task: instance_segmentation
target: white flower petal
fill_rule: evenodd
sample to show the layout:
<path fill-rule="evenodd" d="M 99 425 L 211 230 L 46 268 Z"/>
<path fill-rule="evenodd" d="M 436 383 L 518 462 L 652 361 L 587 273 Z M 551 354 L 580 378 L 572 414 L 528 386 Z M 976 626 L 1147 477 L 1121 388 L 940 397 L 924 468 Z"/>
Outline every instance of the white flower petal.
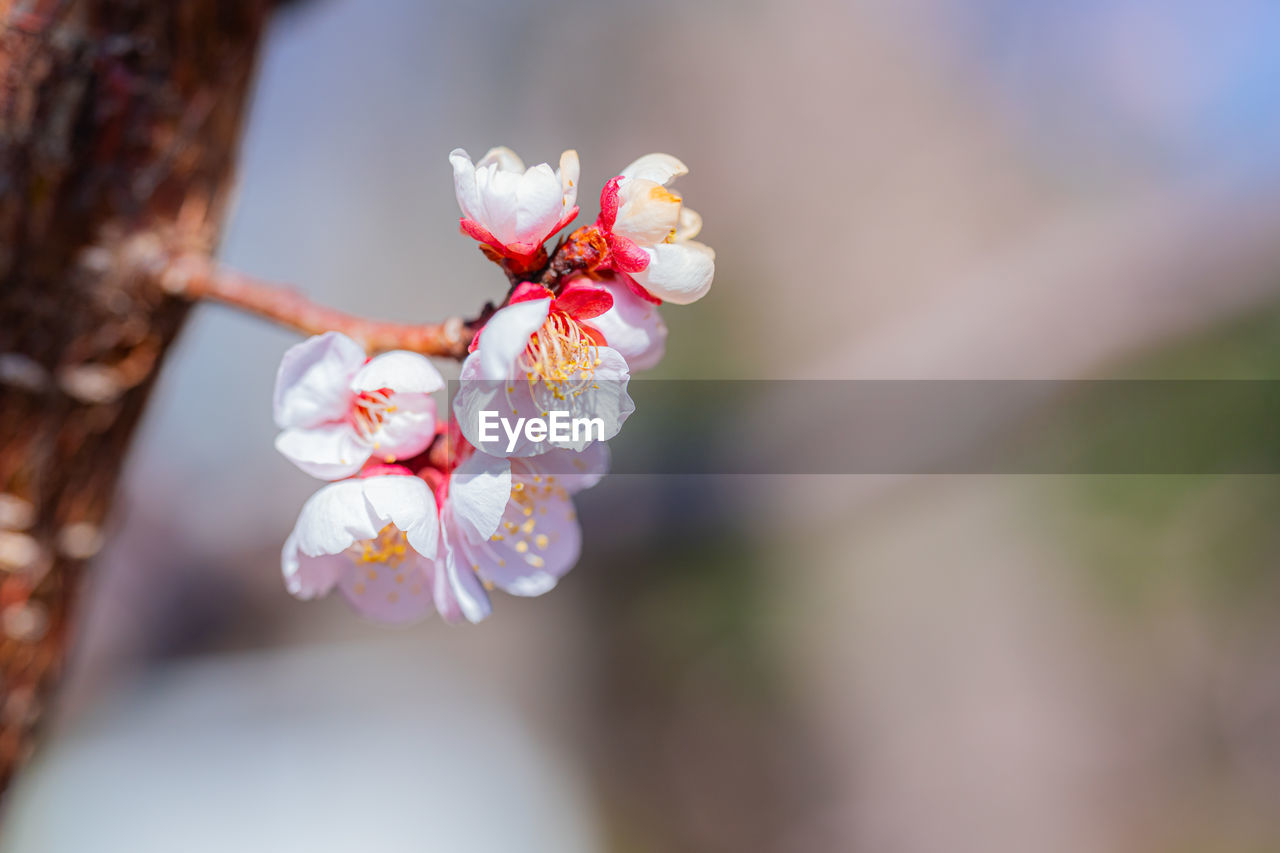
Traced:
<path fill-rule="evenodd" d="M 485 229 L 502 245 L 523 252 L 532 252 L 545 241 L 576 202 L 579 166 L 576 152 L 566 151 L 562 155 L 558 172 L 546 163 L 526 169 L 520 158 L 507 147 L 491 149 L 478 163 L 473 164 L 464 149 L 457 149 L 449 155 L 454 169 L 456 195 L 464 215 Z"/>
<path fill-rule="evenodd" d="M 488 617 L 492 610 L 491 602 L 479 578 L 465 559 L 465 555 L 451 535 L 445 535 L 442 539 L 443 544 L 441 561 L 442 565 L 438 564 L 435 593 L 436 605 L 444 618 L 455 622 L 461 616 L 473 623 L 477 623 Z M 451 508 L 447 506 L 443 516 L 447 531 L 456 529 L 450 518 Z"/>
<path fill-rule="evenodd" d="M 277 426 L 283 429 L 292 427 L 305 428 L 346 417 L 350 399 L 349 381 L 366 361 L 366 353 L 358 343 L 338 332 L 329 332 L 308 339 L 286 350 L 278 370 L 273 398 L 274 417 Z"/>
<path fill-rule="evenodd" d="M 526 171 L 518 189 L 518 198 L 514 234 L 513 242 L 540 245 L 556 226 L 564 212 L 564 193 L 560 179 L 548 164 L 541 164 Z"/>
<path fill-rule="evenodd" d="M 374 517 L 365 499 L 364 480 L 351 479 L 325 485 L 309 498 L 300 512 L 292 537 L 300 554 L 311 557 L 341 554 L 358 541 L 374 538 L 386 523 Z"/>
<path fill-rule="evenodd" d="M 697 213 L 686 206 L 682 206 L 674 238 L 675 242 L 680 242 L 694 239 L 700 232 L 702 228 L 702 217 Z"/>
<path fill-rule="evenodd" d="M 508 505 L 498 536 L 482 544 L 463 543 L 458 547 L 459 555 L 479 577 L 515 596 L 538 596 L 548 591 L 577 563 L 581 548 L 581 532 L 572 502 L 565 491 L 554 485 L 535 487 L 531 485 L 522 501 L 512 500 Z"/>
<path fill-rule="evenodd" d="M 314 599 L 326 595 L 339 581 L 351 567 L 350 561 L 342 555 L 323 555 L 315 557 L 304 555 L 298 549 L 296 534 L 290 534 L 282 550 L 282 572 L 287 590 L 294 596 L 304 600 Z"/>
<path fill-rule="evenodd" d="M 615 349 L 605 346 L 595 350 L 599 361 L 594 371 L 592 387 L 577 396 L 566 395 L 540 381 L 531 384 L 521 378 L 507 386 L 515 389 L 512 394 L 500 397 L 496 406 L 490 406 L 509 418 L 514 429 L 517 417 L 538 417 L 550 421 L 543 413 L 562 412 L 568 426 L 577 418 L 598 419 L 603 423 L 603 437 L 598 439 L 601 429 L 581 430 L 576 441 L 571 436 L 565 441 L 554 441 L 551 436 L 539 441 L 530 440 L 522 428 L 513 447 L 509 446 L 505 427 L 500 427 L 502 452 L 509 457 L 526 457 L 539 455 L 555 449 L 582 450 L 599 440 L 608 441 L 617 435 L 626 419 L 634 410 L 634 404 L 627 391 L 629 373 L 626 361 Z M 519 415 L 508 416 L 502 406 L 508 403 L 508 397 L 519 401 L 512 408 L 518 409 Z M 465 436 L 469 427 L 460 414 L 459 423 Z M 499 383 L 479 383 L 491 387 Z"/>
<path fill-rule="evenodd" d="M 561 184 L 563 198 L 562 211 L 566 213 L 576 205 L 580 168 L 579 158 L 576 150 L 567 150 L 562 153 L 557 174 Z"/>
<path fill-rule="evenodd" d="M 458 203 L 465 217 L 479 222 L 483 209 L 480 199 L 475 166 L 464 149 L 458 148 L 450 153 L 449 158 L 454 172 L 455 192 Z"/>
<path fill-rule="evenodd" d="M 288 590 L 301 599 L 324 595 L 339 583 L 348 599 L 365 614 L 386 621 L 404 621 L 422 616 L 432 602 L 431 562 L 438 550 L 438 520 L 431 490 L 421 478 L 407 475 L 385 475 L 330 483 L 315 493 L 305 504 L 282 552 L 282 569 Z M 388 524 L 403 532 L 414 550 L 390 559 L 359 565 L 345 552 L 355 544 L 376 539 Z"/>
<path fill-rule="evenodd" d="M 404 475 L 383 475 L 360 479 L 372 515 L 385 526 L 388 522 L 405 533 L 410 546 L 425 558 L 434 559 L 438 549 L 439 524 L 435 499 L 429 486 L 420 477 Z"/>
<path fill-rule="evenodd" d="M 449 581 L 446 565 L 450 552 L 450 538 L 449 531 L 451 524 L 448 519 L 448 504 L 441 515 L 441 527 L 440 550 L 430 573 L 432 584 L 431 591 L 434 605 L 436 610 L 446 622 L 455 623 L 462 621 L 465 616 Z"/>
<path fill-rule="evenodd" d="M 650 257 L 650 265 L 645 269 L 631 275 L 637 282 L 656 297 L 680 305 L 689 304 L 703 297 L 710 289 L 714 274 L 715 253 L 711 248 L 695 241 L 689 241 L 668 244 L 664 243 L 645 249 Z"/>
<path fill-rule="evenodd" d="M 502 308 L 491 317 L 481 332 L 476 351 L 468 359 L 477 357 L 480 377 L 493 380 L 506 380 L 517 376 L 516 360 L 529 344 L 530 336 L 542 326 L 548 316 L 552 299 L 545 298 L 516 303 Z"/>
<path fill-rule="evenodd" d="M 509 440 L 502 425 L 490 422 L 489 440 L 482 440 L 479 429 L 481 413 L 488 411 L 496 412 L 498 418 L 505 418 L 514 430 L 519 418 L 531 416 L 537 408 L 525 377 L 495 380 L 482 377 L 478 352 L 468 357 L 461 368 L 458 389 L 453 400 L 453 412 L 463 436 L 478 450 L 494 456 L 505 456 Z"/>
<path fill-rule="evenodd" d="M 358 566 L 348 563 L 349 569 L 341 578 L 339 585 L 347 601 L 365 617 L 386 623 L 401 624 L 417 621 L 430 613 L 433 608 L 434 567 L 431 562 L 416 556 L 398 564 L 373 564 Z"/>
<path fill-rule="evenodd" d="M 596 442 L 581 451 L 565 450 L 554 450 L 535 456 L 510 460 L 513 482 L 523 483 L 522 488 L 530 488 L 540 485 L 544 480 L 549 484 L 560 484 L 571 495 L 595 486 L 608 471 L 610 463 L 610 451 L 607 442 Z"/>
<path fill-rule="evenodd" d="M 496 530 L 511 494 L 511 464 L 505 459 L 476 451 L 451 474 L 448 499 L 457 529 L 464 537 L 472 541 L 484 541 Z"/>
<path fill-rule="evenodd" d="M 631 240 L 641 246 L 650 246 L 665 241 L 675 233 L 680 219 L 681 198 L 656 182 L 632 177 L 622 182 L 619 188 L 621 203 L 612 231 L 616 234 Z"/>
<path fill-rule="evenodd" d="M 372 442 L 370 455 L 389 461 L 408 459 L 426 450 L 435 438 L 436 416 L 436 403 L 431 397 L 423 394 L 395 394 L 390 397 L 391 408 L 384 414 L 382 424 L 370 437 Z"/>
<path fill-rule="evenodd" d="M 495 163 L 501 171 L 522 173 L 526 170 L 523 161 L 512 149 L 504 146 L 497 146 L 489 150 L 475 167 L 482 168 Z"/>
<path fill-rule="evenodd" d="M 664 186 L 675 178 L 688 173 L 688 168 L 679 160 L 671 155 L 659 153 L 652 153 L 641 157 L 629 165 L 619 173 L 622 177 L 648 180 Z"/>
<path fill-rule="evenodd" d="M 444 387 L 444 380 L 428 358 L 420 354 L 401 350 L 381 354 L 373 358 L 356 373 L 350 384 L 353 391 L 376 391 L 382 389 L 390 389 L 394 391 L 424 394 L 434 393 Z"/>
<path fill-rule="evenodd" d="M 477 185 L 480 202 L 480 214 L 476 220 L 504 245 L 517 242 L 516 231 L 520 188 L 523 178 L 522 174 L 501 170 L 495 163 L 477 170 Z"/>
<path fill-rule="evenodd" d="M 276 437 L 275 448 L 304 472 L 317 478 L 335 480 L 350 476 L 360 469 L 370 456 L 370 448 L 347 421 L 306 429 L 286 429 Z"/>

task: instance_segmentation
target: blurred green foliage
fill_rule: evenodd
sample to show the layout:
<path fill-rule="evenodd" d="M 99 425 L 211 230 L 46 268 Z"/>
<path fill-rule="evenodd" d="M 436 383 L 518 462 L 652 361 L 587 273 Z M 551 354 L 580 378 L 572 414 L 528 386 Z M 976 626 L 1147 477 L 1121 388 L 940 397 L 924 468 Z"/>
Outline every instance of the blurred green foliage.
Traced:
<path fill-rule="evenodd" d="M 1091 569 L 1099 590 L 1116 603 L 1138 608 L 1173 584 L 1186 589 L 1212 606 L 1236 613 L 1254 604 L 1270 610 L 1280 578 L 1280 475 L 1180 473 L 1176 474 L 1087 475 L 1053 479 L 1050 491 L 1053 523 Z M 1142 355 L 1111 369 L 1104 378 L 1269 380 L 1280 376 L 1280 305 Z M 1227 416 L 1200 405 L 1168 413 L 1147 453 L 1159 461 L 1161 452 L 1185 454 L 1164 459 L 1170 471 L 1182 464 L 1186 471 L 1226 460 L 1239 462 L 1242 471 L 1255 461 L 1258 470 L 1274 470 L 1280 441 L 1275 408 L 1269 392 L 1257 395 L 1256 405 L 1235 406 Z M 1124 464 L 1115 454 L 1151 438 L 1150 424 L 1072 413 L 1069 448 L 1097 471 Z"/>

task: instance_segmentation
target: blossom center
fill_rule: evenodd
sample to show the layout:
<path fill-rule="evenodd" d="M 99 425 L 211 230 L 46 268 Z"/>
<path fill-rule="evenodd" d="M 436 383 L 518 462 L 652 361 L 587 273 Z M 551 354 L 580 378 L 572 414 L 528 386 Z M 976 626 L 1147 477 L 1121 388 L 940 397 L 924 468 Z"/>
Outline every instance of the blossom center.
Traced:
<path fill-rule="evenodd" d="M 372 391 L 362 391 L 356 394 L 352 406 L 352 422 L 358 434 L 365 439 L 371 441 L 375 433 L 380 430 L 387 415 L 395 411 L 397 407 L 389 402 L 393 392 L 389 387 Z"/>
<path fill-rule="evenodd" d="M 544 323 L 531 337 L 523 356 L 527 379 L 531 383 L 541 380 L 551 389 L 557 399 L 564 399 L 568 396 L 579 396 L 590 384 L 596 369 L 601 363 L 597 343 L 574 318 L 561 311 L 552 311 Z"/>
<path fill-rule="evenodd" d="M 568 500 L 568 492 L 555 481 L 555 477 L 535 475 L 529 483 L 518 481 L 513 484 L 510 499 L 519 513 L 509 511 L 499 530 L 490 536 L 490 541 L 503 544 L 515 552 L 515 557 L 537 570 L 545 566 L 545 558 L 540 552 L 545 552 L 557 537 L 554 525 L 546 525 L 542 516 L 546 515 L 551 499 Z M 505 565 L 504 560 L 500 559 L 498 564 Z"/>
<path fill-rule="evenodd" d="M 396 566 L 407 560 L 409 547 L 405 533 L 393 524 L 388 524 L 381 529 L 376 537 L 372 539 L 357 541 L 347 550 L 356 562 L 361 564 L 380 563 Z"/>

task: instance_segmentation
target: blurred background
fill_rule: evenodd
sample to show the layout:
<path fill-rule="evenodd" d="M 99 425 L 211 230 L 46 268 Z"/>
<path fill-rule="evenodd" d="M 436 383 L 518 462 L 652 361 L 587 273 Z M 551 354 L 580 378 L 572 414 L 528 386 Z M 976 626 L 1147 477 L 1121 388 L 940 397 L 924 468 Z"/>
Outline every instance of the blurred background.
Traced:
<path fill-rule="evenodd" d="M 279 581 L 278 549 L 314 483 L 273 452 L 269 397 L 288 333 L 210 306 L 184 332 L 135 447 L 112 538 L 100 556 L 58 729 L 11 800 L 4 850 L 193 851 L 906 851 L 1259 851 L 1280 849 L 1280 495 L 1274 476 L 616 477 L 580 499 L 585 556 L 555 592 L 538 600 L 502 598 L 481 627 L 449 627 L 437 620 L 398 630 L 364 622 L 337 600 L 294 602 Z M 669 151 L 692 167 L 679 186 L 719 254 L 715 288 L 696 306 L 663 309 L 672 333 L 657 378 L 890 379 L 1277 378 L 1280 353 L 1280 7 L 1270 0 L 860 0 L 720 0 L 676 2 L 313 0 L 279 14 L 264 53 L 223 260 L 258 277 L 297 283 L 318 300 L 371 316 L 436 320 L 501 296 L 503 280 L 459 233 L 447 152 L 509 144 L 531 164 L 581 152 L 584 217 L 595 216 L 594 189 L 641 153 Z M 642 409 L 619 440 L 646 430 Z"/>

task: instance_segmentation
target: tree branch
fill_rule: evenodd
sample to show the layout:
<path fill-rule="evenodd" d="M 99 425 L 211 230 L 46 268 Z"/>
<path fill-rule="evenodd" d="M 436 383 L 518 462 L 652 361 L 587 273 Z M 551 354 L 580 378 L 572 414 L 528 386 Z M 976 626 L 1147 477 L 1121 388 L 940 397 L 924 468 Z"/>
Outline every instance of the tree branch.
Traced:
<path fill-rule="evenodd" d="M 264 282 L 223 267 L 205 255 L 189 254 L 175 258 L 160 275 L 160 285 L 168 293 L 191 300 L 210 300 L 235 307 L 306 335 L 320 334 L 329 331 L 339 331 L 360 342 L 371 352 L 402 349 L 442 358 L 464 359 L 476 331 L 492 310 L 488 305 L 478 320 L 468 321 L 455 317 L 438 324 L 407 324 L 370 320 L 314 303 L 301 293 L 285 286 Z"/>

